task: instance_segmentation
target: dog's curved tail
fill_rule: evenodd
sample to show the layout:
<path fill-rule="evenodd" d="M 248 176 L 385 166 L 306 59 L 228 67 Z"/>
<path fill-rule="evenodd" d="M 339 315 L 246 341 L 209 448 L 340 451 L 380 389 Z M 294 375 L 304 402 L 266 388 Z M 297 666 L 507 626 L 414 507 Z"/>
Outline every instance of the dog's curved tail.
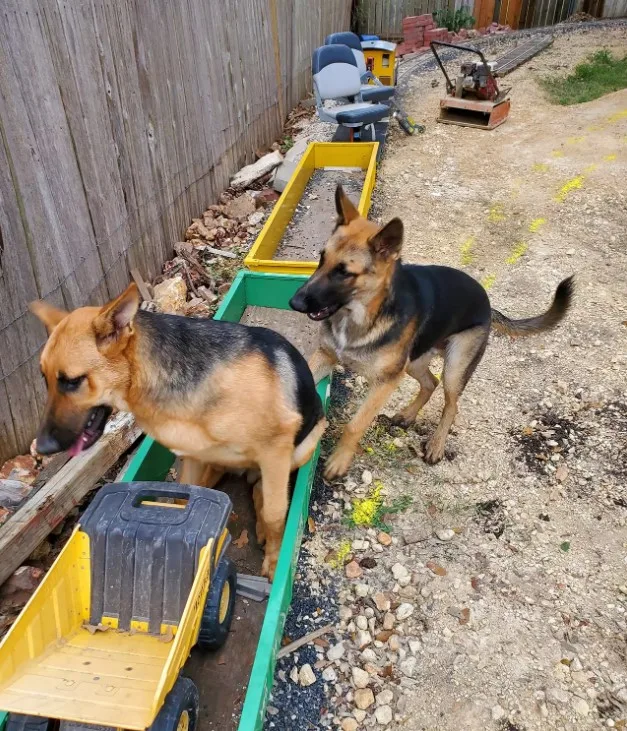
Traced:
<path fill-rule="evenodd" d="M 574 292 L 574 277 L 570 276 L 562 281 L 557 288 L 550 308 L 542 314 L 534 317 L 512 320 L 496 309 L 492 309 L 492 326 L 497 332 L 514 337 L 531 335 L 552 329 L 558 325 L 565 317 L 571 305 Z"/>

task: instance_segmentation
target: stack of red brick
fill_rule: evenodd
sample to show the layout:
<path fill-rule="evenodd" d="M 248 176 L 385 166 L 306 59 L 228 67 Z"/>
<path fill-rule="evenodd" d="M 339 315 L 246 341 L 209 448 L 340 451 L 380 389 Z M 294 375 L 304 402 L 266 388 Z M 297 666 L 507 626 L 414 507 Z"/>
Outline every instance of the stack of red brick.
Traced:
<path fill-rule="evenodd" d="M 436 28 L 432 14 L 424 14 L 424 15 L 405 17 L 402 22 L 403 38 L 402 43 L 397 46 L 396 53 L 400 56 L 410 53 L 428 50 L 429 45 L 431 41 L 436 40 L 449 41 L 452 35 L 446 28 Z"/>
<path fill-rule="evenodd" d="M 429 50 L 429 45 L 432 40 L 438 40 L 456 43 L 484 35 L 503 34 L 511 31 L 510 26 L 493 23 L 486 28 L 474 29 L 462 29 L 456 34 L 449 31 L 445 28 L 437 28 L 431 14 L 407 17 L 402 20 L 403 42 L 397 45 L 396 52 L 397 56 L 401 56 L 416 52 L 424 52 Z"/>

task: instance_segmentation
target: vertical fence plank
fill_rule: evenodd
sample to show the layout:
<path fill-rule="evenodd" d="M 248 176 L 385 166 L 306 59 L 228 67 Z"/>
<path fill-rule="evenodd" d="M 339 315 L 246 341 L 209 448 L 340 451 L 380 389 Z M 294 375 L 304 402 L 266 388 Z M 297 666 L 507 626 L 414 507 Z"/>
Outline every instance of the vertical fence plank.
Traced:
<path fill-rule="evenodd" d="M 37 360 L 46 333 L 26 309 L 29 301 L 40 296 L 67 308 L 102 302 L 127 284 L 129 269 L 137 267 L 147 279 L 156 275 L 190 220 L 216 199 L 238 167 L 252 159 L 255 150 L 279 137 L 284 116 L 311 89 L 311 54 L 329 32 L 350 27 L 351 0 L 181 0 L 171 3 L 138 0 L 4 0 L 0 9 L 0 461 L 27 447 L 36 428 L 45 396 Z"/>

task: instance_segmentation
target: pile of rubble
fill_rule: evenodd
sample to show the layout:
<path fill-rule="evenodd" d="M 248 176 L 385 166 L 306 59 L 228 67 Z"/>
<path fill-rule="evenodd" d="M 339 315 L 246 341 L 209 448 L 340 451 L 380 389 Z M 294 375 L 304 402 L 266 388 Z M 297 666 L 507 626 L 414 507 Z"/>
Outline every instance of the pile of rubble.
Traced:
<path fill-rule="evenodd" d="M 486 35 L 501 35 L 511 31 L 511 27 L 494 22 L 485 28 L 473 29 L 461 29 L 456 34 L 443 27 L 438 28 L 431 13 L 418 16 L 411 16 L 403 19 L 403 41 L 396 47 L 396 54 L 400 57 L 406 57 L 410 54 L 419 54 L 430 51 L 429 44 L 433 41 L 441 41 L 453 43 L 459 43 Z"/>

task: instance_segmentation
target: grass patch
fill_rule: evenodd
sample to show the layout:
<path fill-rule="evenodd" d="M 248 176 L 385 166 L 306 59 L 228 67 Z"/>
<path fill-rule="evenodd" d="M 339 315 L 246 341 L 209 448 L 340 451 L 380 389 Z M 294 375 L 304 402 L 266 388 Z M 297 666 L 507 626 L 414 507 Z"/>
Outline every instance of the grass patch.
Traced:
<path fill-rule="evenodd" d="M 627 54 L 621 58 L 614 58 L 608 50 L 600 50 L 589 57 L 587 61 L 576 66 L 574 71 L 571 75 L 559 78 L 551 77 L 544 78 L 540 82 L 552 102 L 561 105 L 571 105 L 591 101 L 604 95 L 627 87 Z"/>

